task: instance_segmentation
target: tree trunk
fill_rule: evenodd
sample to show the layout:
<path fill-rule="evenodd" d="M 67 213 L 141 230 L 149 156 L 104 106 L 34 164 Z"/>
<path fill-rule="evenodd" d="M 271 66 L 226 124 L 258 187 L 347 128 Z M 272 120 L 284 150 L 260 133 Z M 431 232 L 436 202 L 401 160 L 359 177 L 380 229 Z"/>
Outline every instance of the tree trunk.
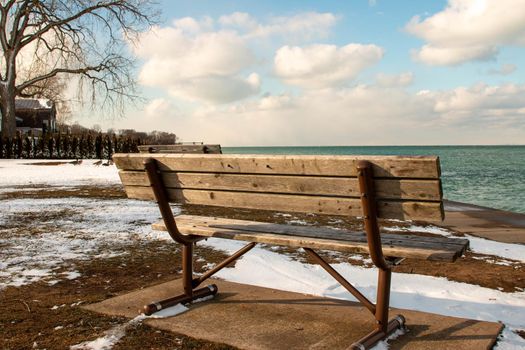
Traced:
<path fill-rule="evenodd" d="M 13 138 L 16 133 L 16 127 L 15 104 L 15 100 L 14 87 L 10 88 L 3 85 L 0 89 L 0 109 L 2 117 L 2 121 L 1 126 L 2 126 L 1 135 L 2 137 L 6 137 Z"/>

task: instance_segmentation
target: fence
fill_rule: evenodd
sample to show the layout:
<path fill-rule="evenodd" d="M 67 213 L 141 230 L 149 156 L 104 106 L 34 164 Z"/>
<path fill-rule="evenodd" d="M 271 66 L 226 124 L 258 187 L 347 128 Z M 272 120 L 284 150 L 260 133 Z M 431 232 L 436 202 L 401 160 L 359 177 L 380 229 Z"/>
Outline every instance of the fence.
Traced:
<path fill-rule="evenodd" d="M 138 147 L 143 142 L 138 138 L 123 137 L 121 136 L 86 133 L 79 135 L 49 134 L 45 134 L 44 136 L 36 137 L 20 134 L 13 138 L 0 138 L 0 158 L 17 159 L 110 159 L 114 153 L 133 153 L 138 152 Z"/>

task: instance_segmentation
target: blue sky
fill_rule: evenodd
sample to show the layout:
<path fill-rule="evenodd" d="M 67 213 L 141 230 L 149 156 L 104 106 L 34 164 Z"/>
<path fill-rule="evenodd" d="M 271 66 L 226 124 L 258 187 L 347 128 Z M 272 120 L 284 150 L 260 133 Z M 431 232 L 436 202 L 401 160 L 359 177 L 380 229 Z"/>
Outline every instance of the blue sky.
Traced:
<path fill-rule="evenodd" d="M 420 144 L 525 144 L 525 66 L 525 0 L 371 1 L 165 1 L 161 2 L 162 18 L 160 25 L 143 34 L 139 43 L 132 50 L 139 60 L 137 75 L 141 88 L 148 101 L 141 110 L 129 110 L 125 119 L 103 121 L 103 127 L 149 130 L 158 129 L 175 132 L 184 140 L 220 143 L 226 146 L 275 145 L 357 145 Z"/>

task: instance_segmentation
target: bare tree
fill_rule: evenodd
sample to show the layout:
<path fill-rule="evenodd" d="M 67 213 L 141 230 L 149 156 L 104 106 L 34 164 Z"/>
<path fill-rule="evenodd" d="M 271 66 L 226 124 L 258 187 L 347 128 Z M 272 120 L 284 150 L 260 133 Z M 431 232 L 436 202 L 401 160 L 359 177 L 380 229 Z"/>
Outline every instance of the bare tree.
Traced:
<path fill-rule="evenodd" d="M 84 101 L 105 111 L 123 111 L 126 102 L 136 98 L 136 84 L 133 73 L 134 61 L 127 51 L 127 44 L 134 42 L 138 33 L 152 25 L 157 16 L 153 11 L 152 0 L 0 0 L 0 109 L 2 116 L 2 136 L 12 136 L 16 131 L 15 96 L 35 96 L 42 92 L 50 84 L 63 82 L 63 77 L 75 75 L 78 85 L 77 92 L 79 101 Z M 27 64 L 39 67 L 27 76 L 18 76 L 21 67 Z"/>

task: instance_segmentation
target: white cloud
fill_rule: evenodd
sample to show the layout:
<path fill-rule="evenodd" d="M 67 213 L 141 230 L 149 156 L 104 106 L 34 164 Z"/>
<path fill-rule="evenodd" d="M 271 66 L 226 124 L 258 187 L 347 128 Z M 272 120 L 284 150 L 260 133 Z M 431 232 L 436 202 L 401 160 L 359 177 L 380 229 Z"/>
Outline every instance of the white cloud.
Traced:
<path fill-rule="evenodd" d="M 301 95 L 284 94 L 263 96 L 259 99 L 226 106 L 211 106 L 199 109 L 195 113 L 178 118 L 174 131 L 186 141 L 200 140 L 227 145 L 360 145 L 389 144 L 451 144 L 522 143 L 525 132 L 525 103 L 522 98 L 525 93 L 525 85 L 513 85 L 493 86 L 480 84 L 469 87 L 459 87 L 453 90 L 410 92 L 401 87 L 382 87 L 375 85 L 360 85 L 350 88 L 307 90 Z"/>
<path fill-rule="evenodd" d="M 436 92 L 427 94 L 435 100 L 434 111 L 437 112 L 442 120 L 464 123 L 475 122 L 488 122 L 495 121 L 499 123 L 515 123 L 523 127 L 525 124 L 525 104 L 523 100 L 525 93 L 525 85 L 520 85 L 510 84 L 499 86 L 490 86 L 483 83 L 480 83 L 470 87 L 459 87 L 449 91 Z"/>
<path fill-rule="evenodd" d="M 241 12 L 235 12 L 228 15 L 221 16 L 219 19 L 219 23 L 223 25 L 223 26 L 227 26 L 239 28 L 249 30 L 256 30 L 259 25 L 256 19 L 251 16 L 250 14 Z"/>
<path fill-rule="evenodd" d="M 413 82 L 414 77 L 412 72 L 405 72 L 398 74 L 387 74 L 381 73 L 376 76 L 376 85 L 383 87 L 403 87 L 411 85 Z"/>
<path fill-rule="evenodd" d="M 201 101 L 210 102 L 216 104 L 227 103 L 242 99 L 250 96 L 259 93 L 260 89 L 260 78 L 256 73 L 252 73 L 246 78 L 227 76 L 215 76 L 197 77 L 190 79 L 180 81 L 169 86 L 168 92 L 174 96 L 193 101 Z"/>
<path fill-rule="evenodd" d="M 336 24 L 338 17 L 331 13 L 306 12 L 297 14 L 292 16 L 275 16 L 271 17 L 264 23 L 260 22 L 248 13 L 238 12 L 220 17 L 218 22 L 224 27 L 242 30 L 244 35 L 248 38 L 262 38 L 274 36 L 279 36 L 289 40 L 309 40 L 315 38 L 321 38 L 326 36 L 332 27 Z"/>
<path fill-rule="evenodd" d="M 187 37 L 180 28 L 170 26 L 166 27 L 161 27 L 155 26 L 150 30 L 141 34 L 137 43 L 131 47 L 135 55 L 143 59 L 149 59 L 153 57 L 158 58 L 180 55 L 184 54 L 185 48 L 191 45 L 191 39 Z"/>
<path fill-rule="evenodd" d="M 334 14 L 310 12 L 287 17 L 271 17 L 264 23 L 258 21 L 247 13 L 236 12 L 221 17 L 216 21 L 209 17 L 196 18 L 186 17 L 173 20 L 170 26 L 152 28 L 149 32 L 142 33 L 137 44 L 132 48 L 136 56 L 145 60 L 139 74 L 139 80 L 142 85 L 159 88 L 178 98 L 214 104 L 228 103 L 246 98 L 259 93 L 261 84 L 260 74 L 249 71 L 264 59 L 257 57 L 251 48 L 256 46 L 258 40 L 275 36 L 288 40 L 305 40 L 326 35 L 337 19 Z"/>
<path fill-rule="evenodd" d="M 286 94 L 279 95 L 267 95 L 261 98 L 258 104 L 257 108 L 262 111 L 263 110 L 276 110 L 289 108 L 293 107 L 292 103 L 292 99 L 290 95 Z"/>
<path fill-rule="evenodd" d="M 247 37 L 267 37 L 277 35 L 292 41 L 303 40 L 310 40 L 316 38 L 322 38 L 328 35 L 331 28 L 336 24 L 338 17 L 331 13 L 306 12 L 291 16 L 271 17 L 267 23 L 260 23 L 253 27 L 251 31 L 247 33 Z"/>
<path fill-rule="evenodd" d="M 328 31 L 337 19 L 334 15 L 317 13 L 287 17 L 272 17 L 263 22 L 245 13 L 239 12 L 220 17 L 217 21 L 207 17 L 176 19 L 171 25 L 144 33 L 140 44 L 134 48 L 135 54 L 145 62 L 140 72 L 140 81 L 145 85 L 162 89 L 168 97 L 153 100 L 139 117 L 155 121 L 154 128 L 175 132 L 187 141 L 203 141 L 228 145 L 273 145 L 444 144 L 522 143 L 525 132 L 525 85 L 512 84 L 497 86 L 483 84 L 446 90 L 413 92 L 405 88 L 413 83 L 414 75 L 410 72 L 395 74 L 377 74 L 372 85 L 356 85 L 355 79 L 364 70 L 382 59 L 384 50 L 376 45 L 350 44 L 346 46 L 291 44 L 296 39 L 305 40 Z M 518 37 L 502 39 L 502 35 L 496 35 L 485 43 L 476 25 L 472 25 L 472 33 L 466 34 L 462 23 L 457 30 L 441 24 L 435 15 L 426 20 L 413 19 L 411 25 L 428 43 L 415 54 L 417 58 L 432 64 L 458 64 L 468 59 L 489 59 L 495 56 L 502 42 L 520 44 Z M 298 92 L 267 93 L 258 97 L 262 86 L 259 68 L 263 72 L 269 68 L 261 65 L 272 61 L 267 55 L 273 54 L 273 71 L 283 82 L 304 88 Z M 516 70 L 516 65 L 504 64 L 490 74 L 510 74 Z M 149 128 L 138 116 L 126 121 L 128 127 Z M 471 16 L 489 16 L 481 5 Z M 202 104 L 182 104 L 181 100 L 206 102 Z M 452 3 L 467 3 L 463 0 Z M 270 91 L 277 91 L 274 85 Z"/>
<path fill-rule="evenodd" d="M 493 46 L 484 46 L 444 47 L 429 45 L 424 45 L 421 49 L 412 51 L 412 55 L 413 59 L 430 65 L 457 65 L 471 60 L 484 61 L 493 60 L 498 52 L 497 48 Z"/>
<path fill-rule="evenodd" d="M 194 18 L 190 17 L 186 17 L 174 20 L 173 23 L 174 27 L 183 31 L 184 32 L 194 34 L 205 31 L 209 31 L 213 29 L 214 22 L 212 18 L 208 16 L 206 16 L 198 20 Z"/>
<path fill-rule="evenodd" d="M 154 117 L 155 119 L 162 118 L 172 118 L 178 115 L 179 112 L 176 106 L 168 100 L 164 98 L 157 98 L 150 101 L 145 107 L 144 111 L 149 121 L 151 121 Z"/>
<path fill-rule="evenodd" d="M 174 38 L 168 29 L 168 35 L 164 36 L 162 32 L 145 36 L 141 39 L 147 43 L 145 49 L 150 49 L 142 55 L 149 59 L 144 66 L 140 76 L 141 81 L 146 84 L 154 84 L 169 83 L 175 78 L 185 78 L 200 77 L 212 75 L 229 76 L 237 73 L 255 62 L 255 57 L 242 39 L 233 32 L 216 32 L 200 34 L 194 38 Z M 161 41 L 162 46 L 157 49 L 151 48 L 153 41 Z M 178 42 L 178 46 L 165 45 L 172 39 Z M 154 40 L 159 36 L 159 40 Z"/>
<path fill-rule="evenodd" d="M 143 85 L 163 88 L 174 96 L 212 103 L 225 103 L 244 98 L 259 92 L 260 78 L 254 73 L 247 78 L 241 76 L 242 71 L 254 64 L 256 59 L 244 40 L 235 32 L 225 31 L 198 33 L 194 35 L 187 35 L 180 28 L 169 27 L 156 29 L 142 35 L 140 44 L 135 50 L 136 54 L 147 60 L 140 71 L 139 80 Z M 186 26 L 190 26 L 190 21 L 186 21 Z"/>
<path fill-rule="evenodd" d="M 449 0 L 447 7 L 443 10 L 423 20 L 418 16 L 412 18 L 405 28 L 408 32 L 423 39 L 427 42 L 423 47 L 413 53 L 415 59 L 430 65 L 455 65 L 474 60 L 486 60 L 495 58 L 500 47 L 506 45 L 525 46 L 525 0 Z"/>
<path fill-rule="evenodd" d="M 382 58 L 383 54 L 383 49 L 375 45 L 348 44 L 342 47 L 338 47 L 334 45 L 324 45 L 319 44 L 303 47 L 297 47 L 283 46 L 276 53 L 274 60 L 274 67 L 276 75 L 289 84 L 295 85 L 307 88 L 318 88 L 331 87 L 335 85 L 339 85 L 355 78 L 364 69 L 374 64 Z"/>
<path fill-rule="evenodd" d="M 488 70 L 489 75 L 490 74 L 497 75 L 502 75 L 504 76 L 509 75 L 513 73 L 517 70 L 517 66 L 513 64 L 510 64 L 506 63 L 508 64 L 503 64 L 497 69 L 492 69 Z"/>

